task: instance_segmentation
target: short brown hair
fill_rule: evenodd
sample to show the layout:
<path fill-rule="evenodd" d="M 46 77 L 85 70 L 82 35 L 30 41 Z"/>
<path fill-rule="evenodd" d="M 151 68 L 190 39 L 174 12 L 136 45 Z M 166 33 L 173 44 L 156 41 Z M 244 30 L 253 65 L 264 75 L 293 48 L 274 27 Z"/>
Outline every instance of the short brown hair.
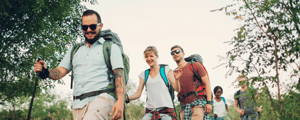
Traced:
<path fill-rule="evenodd" d="M 172 47 L 171 50 L 171 51 L 175 48 L 180 48 L 182 52 L 184 52 L 181 46 L 177 45 L 176 45 Z"/>
<path fill-rule="evenodd" d="M 244 75 L 239 75 L 237 79 L 239 80 L 243 78 L 249 79 Z"/>
<path fill-rule="evenodd" d="M 83 13 L 82 17 L 85 16 L 94 15 L 94 13 L 97 17 L 97 23 L 101 23 L 101 18 L 99 14 L 97 14 L 99 13 L 93 10 L 87 10 L 84 12 Z"/>
<path fill-rule="evenodd" d="M 145 49 L 144 54 L 147 52 L 152 52 L 157 56 L 158 56 L 158 52 L 156 48 L 156 47 L 153 46 L 149 46 Z"/>

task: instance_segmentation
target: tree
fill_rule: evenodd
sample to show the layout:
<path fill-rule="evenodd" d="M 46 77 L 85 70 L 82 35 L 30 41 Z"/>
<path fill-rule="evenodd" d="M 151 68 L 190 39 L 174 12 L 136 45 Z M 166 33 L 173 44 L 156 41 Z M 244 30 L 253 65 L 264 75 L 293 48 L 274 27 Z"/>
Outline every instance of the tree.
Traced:
<path fill-rule="evenodd" d="M 4 104 L 5 101 L 11 101 L 18 97 L 32 95 L 34 84 L 35 75 L 33 71 L 34 62 L 39 56 L 49 64 L 51 68 L 57 66 L 63 55 L 66 51 L 66 46 L 74 43 L 80 31 L 78 29 L 81 22 L 81 14 L 85 7 L 79 3 L 82 1 L 89 2 L 92 4 L 96 3 L 96 0 L 19 0 L 2 0 L 0 7 L 0 63 L 0 104 Z M 51 88 L 52 81 L 43 81 L 43 83 L 38 86 L 37 93 L 44 89 Z"/>
<path fill-rule="evenodd" d="M 72 110 L 67 108 L 67 107 L 71 102 L 72 104 L 72 99 L 71 97 L 62 99 L 59 95 L 56 95 L 49 93 L 49 89 L 48 92 L 42 92 L 38 94 L 37 95 L 34 102 L 31 117 L 33 119 L 37 119 L 50 120 L 55 119 L 72 120 L 73 118 L 72 114 Z M 18 98 L 6 105 L 5 106 L 0 112 L 0 119 L 5 119 L 22 120 L 26 119 L 28 114 L 29 106 L 31 99 L 27 97 L 23 96 Z"/>
<path fill-rule="evenodd" d="M 236 112 L 235 108 L 234 107 L 234 101 L 230 100 L 232 101 L 228 102 L 230 101 L 226 102 L 231 104 L 229 105 L 228 106 L 228 114 L 231 119 L 232 120 L 240 120 L 240 114 Z"/>
<path fill-rule="evenodd" d="M 299 111 L 298 105 L 294 106 L 291 105 L 283 107 L 291 101 L 299 99 L 299 92 L 295 92 L 297 88 L 296 86 L 300 84 L 297 80 L 300 79 L 300 73 L 299 75 L 300 65 L 299 55 L 300 47 L 300 40 L 299 36 L 300 34 L 299 25 L 300 5 L 299 0 L 243 0 L 241 1 L 236 1 L 236 3 L 213 11 L 224 10 L 227 15 L 232 15 L 236 20 L 240 20 L 242 24 L 237 30 L 237 35 L 232 40 L 227 42 L 231 45 L 233 45 L 233 49 L 227 52 L 227 55 L 225 64 L 229 69 L 227 76 L 235 72 L 248 76 L 253 76 L 248 83 L 248 87 L 252 87 L 255 85 L 259 86 L 261 92 L 259 93 L 260 100 L 255 98 L 252 100 L 269 105 L 262 110 L 269 110 L 263 115 L 269 119 L 291 119 L 300 118 L 297 116 L 290 116 L 290 110 Z"/>

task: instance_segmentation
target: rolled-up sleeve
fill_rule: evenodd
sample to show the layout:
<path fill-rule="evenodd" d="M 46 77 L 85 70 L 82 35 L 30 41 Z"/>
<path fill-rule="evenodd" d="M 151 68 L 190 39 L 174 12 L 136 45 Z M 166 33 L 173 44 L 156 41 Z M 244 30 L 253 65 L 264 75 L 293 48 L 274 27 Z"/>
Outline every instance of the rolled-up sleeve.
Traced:
<path fill-rule="evenodd" d="M 70 58 L 72 48 L 71 47 L 65 55 L 61 62 L 60 61 L 59 67 L 61 67 L 65 68 L 69 71 L 71 71 L 71 56 Z"/>
<path fill-rule="evenodd" d="M 120 48 L 115 44 L 112 44 L 111 49 L 111 54 L 110 58 L 111 56 L 111 61 L 112 69 L 114 70 L 118 68 L 120 68 L 124 69 L 123 60 Z"/>

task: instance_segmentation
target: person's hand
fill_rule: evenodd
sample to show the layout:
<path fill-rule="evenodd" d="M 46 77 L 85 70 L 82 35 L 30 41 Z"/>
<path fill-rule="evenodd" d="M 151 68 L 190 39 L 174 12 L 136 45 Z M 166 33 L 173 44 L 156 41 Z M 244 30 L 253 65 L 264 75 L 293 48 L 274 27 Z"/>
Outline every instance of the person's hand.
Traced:
<path fill-rule="evenodd" d="M 211 104 L 206 104 L 205 109 L 206 114 L 207 114 L 211 113 L 212 109 L 212 108 Z"/>
<path fill-rule="evenodd" d="M 217 114 L 214 114 L 214 119 L 217 119 Z"/>
<path fill-rule="evenodd" d="M 173 70 L 175 71 L 173 72 L 175 80 L 178 80 L 180 76 L 181 76 L 183 72 L 182 69 L 175 69 L 177 70 Z"/>
<path fill-rule="evenodd" d="M 130 102 L 128 94 L 126 94 L 125 97 L 125 102 L 128 103 Z"/>
<path fill-rule="evenodd" d="M 35 73 L 40 72 L 42 71 L 42 67 L 45 67 L 43 68 L 47 69 L 46 63 L 42 60 L 37 61 L 39 62 L 35 61 L 34 70 Z"/>
<path fill-rule="evenodd" d="M 126 93 L 125 98 L 125 100 L 128 101 L 129 99 L 128 95 Z"/>
<path fill-rule="evenodd" d="M 111 119 L 114 120 L 115 120 L 119 119 L 123 117 L 124 105 L 124 101 L 120 100 L 118 100 L 114 105 L 112 108 L 110 115 L 110 116 L 113 115 Z"/>
<path fill-rule="evenodd" d="M 240 109 L 238 113 L 242 116 L 244 115 L 244 110 L 242 109 L 241 111 Z"/>
<path fill-rule="evenodd" d="M 262 108 L 262 106 L 256 108 L 259 109 L 256 111 L 261 112 Z"/>

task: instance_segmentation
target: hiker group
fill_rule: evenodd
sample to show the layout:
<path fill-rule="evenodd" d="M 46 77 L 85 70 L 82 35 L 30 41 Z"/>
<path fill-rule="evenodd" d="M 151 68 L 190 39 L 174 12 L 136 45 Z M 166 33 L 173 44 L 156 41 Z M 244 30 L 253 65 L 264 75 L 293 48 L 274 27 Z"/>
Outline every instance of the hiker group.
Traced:
<path fill-rule="evenodd" d="M 71 90 L 74 82 L 73 101 L 73 118 L 76 120 L 106 120 L 111 119 L 115 120 L 124 117 L 125 104 L 140 97 L 145 86 L 147 95 L 145 114 L 141 120 L 177 120 L 174 102 L 175 96 L 174 91 L 178 92 L 177 97 L 180 104 L 179 118 L 182 120 L 207 120 L 214 119 L 218 120 L 229 119 L 227 105 L 224 97 L 221 97 L 223 91 L 222 87 L 216 86 L 211 92 L 210 80 L 206 69 L 203 64 L 203 61 L 200 55 L 194 54 L 185 58 L 185 53 L 182 47 L 177 44 L 170 48 L 171 56 L 178 66 L 173 70 L 166 64 L 159 64 L 157 59 L 159 58 L 157 49 L 153 46 L 148 46 L 143 52 L 146 63 L 149 65 L 149 69 L 143 70 L 139 75 L 139 84 L 135 93 L 131 95 L 125 94 L 125 85 L 129 79 L 128 75 L 130 70 L 129 59 L 123 51 L 122 44 L 117 34 L 109 30 L 102 30 L 103 22 L 102 24 L 100 16 L 96 11 L 88 10 L 83 13 L 82 20 L 82 28 L 86 42 L 79 43 L 70 48 L 60 63 L 56 68 L 49 70 L 46 64 L 43 60 L 35 61 L 34 72 L 40 72 L 39 76 L 44 79 L 49 78 L 55 80 L 61 79 L 71 71 Z M 254 109 L 254 102 L 251 106 L 247 106 L 249 103 L 245 84 L 241 84 L 241 89 L 235 93 L 235 100 L 234 105 L 235 109 L 240 115 L 241 120 L 256 119 L 258 114 Z M 247 80 L 245 76 L 239 76 L 240 83 L 244 83 Z M 258 112 L 260 112 L 262 107 L 258 107 Z"/>

